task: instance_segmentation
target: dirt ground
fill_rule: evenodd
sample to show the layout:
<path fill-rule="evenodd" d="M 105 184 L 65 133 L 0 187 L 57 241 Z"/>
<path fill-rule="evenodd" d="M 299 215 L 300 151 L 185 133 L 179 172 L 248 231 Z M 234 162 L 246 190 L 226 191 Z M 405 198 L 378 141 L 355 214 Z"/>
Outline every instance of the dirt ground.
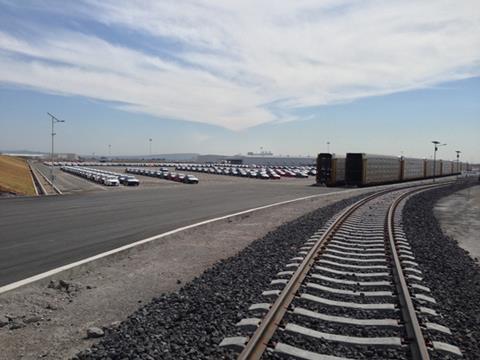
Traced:
<path fill-rule="evenodd" d="M 29 168 L 25 159 L 4 155 L 0 155 L 0 193 L 2 191 L 15 193 L 21 195 L 35 196 L 35 190 Z"/>
<path fill-rule="evenodd" d="M 443 232 L 447 235 L 458 241 L 459 245 L 469 252 L 472 258 L 480 259 L 480 183 L 478 186 L 470 187 L 442 199 L 436 205 L 434 211 L 435 215 L 440 222 Z"/>
<path fill-rule="evenodd" d="M 212 223 L 172 235 L 141 248 L 137 248 L 125 255 L 105 259 L 102 263 L 97 263 L 54 278 L 55 282 L 49 286 L 48 282 L 38 282 L 3 294 L 0 298 L 0 322 L 2 316 L 10 318 L 8 324 L 0 328 L 1 359 L 61 359 L 70 357 L 90 345 L 96 340 L 86 339 L 86 329 L 92 326 L 104 327 L 123 319 L 143 304 L 162 293 L 174 291 L 218 261 L 234 255 L 254 240 L 263 236 L 283 223 L 294 219 L 312 210 L 360 193 L 372 191 L 369 188 L 341 193 L 332 194 L 262 210 Z M 59 285 L 58 279 L 65 281 L 64 285 Z"/>

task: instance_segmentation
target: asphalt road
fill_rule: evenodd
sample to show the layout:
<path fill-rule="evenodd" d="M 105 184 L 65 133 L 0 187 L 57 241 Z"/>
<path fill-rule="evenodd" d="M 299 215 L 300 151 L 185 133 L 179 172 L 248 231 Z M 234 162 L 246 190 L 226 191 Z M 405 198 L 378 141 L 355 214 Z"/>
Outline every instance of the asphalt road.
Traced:
<path fill-rule="evenodd" d="M 295 182 L 252 181 L 240 183 L 230 182 L 193 185 L 177 185 L 139 189 L 132 191 L 103 191 L 69 195 L 31 198 L 12 198 L 0 200 L 0 286 L 5 285 L 72 262 L 80 260 L 117 247 L 183 226 L 211 218 L 263 205 L 304 196 L 340 190 L 308 186 L 305 181 Z"/>

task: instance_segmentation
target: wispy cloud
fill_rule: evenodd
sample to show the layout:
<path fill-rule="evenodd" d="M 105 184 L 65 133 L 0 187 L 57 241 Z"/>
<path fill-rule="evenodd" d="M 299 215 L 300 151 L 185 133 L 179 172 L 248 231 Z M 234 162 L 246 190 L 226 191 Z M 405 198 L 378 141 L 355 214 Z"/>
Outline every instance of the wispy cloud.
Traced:
<path fill-rule="evenodd" d="M 447 81 L 480 75 L 480 3 L 476 1 L 380 1 L 330 0 L 322 2 L 305 0 L 297 1 L 243 1 L 239 2 L 205 1 L 133 1 L 107 0 L 100 2 L 87 0 L 68 8 L 70 18 L 104 25 L 103 30 L 60 28 L 51 29 L 45 24 L 36 36 L 21 37 L 15 29 L 4 28 L 0 35 L 0 81 L 34 88 L 44 91 L 83 96 L 122 103 L 125 110 L 144 112 L 160 117 L 207 123 L 237 130 L 273 121 L 295 120 L 295 109 L 316 106 L 435 85 Z M 146 39 L 153 40 L 148 49 L 131 42 L 113 41 L 111 35 L 128 30 L 145 43 Z"/>

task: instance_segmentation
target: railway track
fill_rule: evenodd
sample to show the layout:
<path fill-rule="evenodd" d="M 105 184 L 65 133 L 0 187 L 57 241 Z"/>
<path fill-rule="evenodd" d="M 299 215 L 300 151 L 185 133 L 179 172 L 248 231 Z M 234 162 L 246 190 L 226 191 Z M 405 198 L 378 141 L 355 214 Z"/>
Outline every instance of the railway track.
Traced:
<path fill-rule="evenodd" d="M 462 356 L 460 349 L 453 345 L 450 330 L 441 324 L 441 318 L 435 309 L 435 300 L 430 293 L 430 289 L 423 284 L 422 273 L 401 227 L 401 209 L 406 198 L 416 192 L 443 185 L 439 184 L 413 187 L 378 192 L 354 204 L 332 219 L 312 236 L 270 284 L 270 288 L 261 293 L 266 302 L 252 304 L 249 309 L 253 317 L 240 320 L 238 324 L 238 336 L 226 337 L 219 346 L 236 348 L 240 351 L 238 359 L 289 358 L 312 360 L 382 359 L 435 359 L 447 355 L 453 358 Z"/>

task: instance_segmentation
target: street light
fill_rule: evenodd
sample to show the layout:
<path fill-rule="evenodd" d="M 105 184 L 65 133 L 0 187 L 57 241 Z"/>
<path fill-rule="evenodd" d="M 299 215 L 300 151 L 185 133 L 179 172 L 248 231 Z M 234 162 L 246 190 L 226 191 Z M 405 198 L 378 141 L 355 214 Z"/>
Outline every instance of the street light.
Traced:
<path fill-rule="evenodd" d="M 330 153 L 330 142 L 328 141 L 326 142 L 327 146 L 327 153 Z"/>
<path fill-rule="evenodd" d="M 109 158 L 111 158 L 111 144 L 108 144 L 108 145 L 109 151 L 108 149 Z"/>
<path fill-rule="evenodd" d="M 447 145 L 446 143 L 441 145 L 439 141 L 432 141 L 432 142 L 434 145 L 434 150 L 433 175 L 433 182 L 435 182 L 436 170 L 436 152 L 438 151 L 438 147 Z"/>
<path fill-rule="evenodd" d="M 459 173 L 460 168 L 459 167 L 459 159 L 461 151 L 458 150 L 454 151 L 456 152 L 457 166 L 457 173 Z M 458 174 L 457 175 L 457 180 L 458 178 Z"/>
<path fill-rule="evenodd" d="M 53 164 L 54 154 L 54 136 L 56 135 L 54 131 L 54 124 L 57 123 L 62 123 L 66 121 L 57 118 L 53 115 L 48 112 L 47 113 L 51 118 L 51 137 L 52 135 L 51 144 L 51 178 L 52 186 L 54 186 L 54 168 Z"/>
<path fill-rule="evenodd" d="M 149 138 L 149 154 L 151 157 L 152 153 L 152 138 Z"/>

